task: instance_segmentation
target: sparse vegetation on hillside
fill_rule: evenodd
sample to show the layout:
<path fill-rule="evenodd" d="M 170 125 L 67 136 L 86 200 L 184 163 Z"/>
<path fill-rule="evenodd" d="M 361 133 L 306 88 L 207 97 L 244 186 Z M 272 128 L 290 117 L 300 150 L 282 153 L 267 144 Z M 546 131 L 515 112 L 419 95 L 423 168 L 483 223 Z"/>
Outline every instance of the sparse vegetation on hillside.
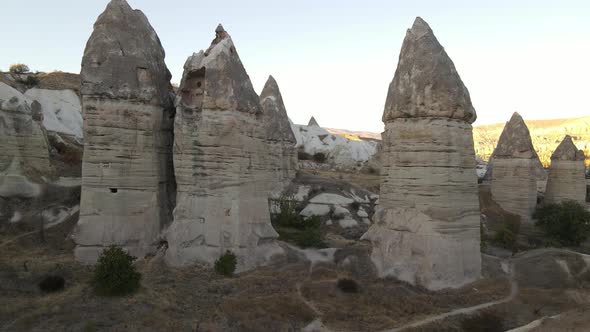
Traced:
<path fill-rule="evenodd" d="M 94 271 L 93 284 L 96 291 L 99 295 L 116 296 L 131 294 L 138 290 L 140 286 L 141 275 L 136 269 L 132 262 L 136 259 L 119 247 L 114 246 L 104 250 L 99 258 Z"/>
<path fill-rule="evenodd" d="M 342 278 L 337 281 L 337 286 L 342 292 L 349 293 L 357 293 L 359 289 L 358 283 L 355 280 L 346 278 Z"/>
<path fill-rule="evenodd" d="M 506 249 L 516 252 L 518 251 L 518 246 L 517 242 L 520 229 L 520 222 L 505 222 L 501 227 L 495 234 L 493 240 L 494 244 Z"/>
<path fill-rule="evenodd" d="M 501 316 L 495 313 L 486 311 L 470 316 L 465 319 L 461 321 L 461 331 L 478 332 L 501 332 L 506 330 L 504 326 L 503 320 Z"/>
<path fill-rule="evenodd" d="M 306 218 L 298 214 L 297 207 L 297 202 L 291 196 L 281 196 L 278 201 L 280 212 L 271 216 L 272 225 L 279 234 L 279 240 L 281 240 L 295 244 L 300 247 L 305 248 L 311 247 L 320 248 L 325 247 L 324 238 L 324 234 L 321 228 L 321 219 L 317 216 Z"/>
<path fill-rule="evenodd" d="M 545 234 L 551 241 L 550 243 L 565 246 L 575 246 L 579 245 L 587 239 L 590 235 L 590 214 L 584 206 L 574 201 L 565 201 L 557 204 L 549 204 L 542 206 L 535 211 L 534 218 L 537 219 L 536 225 L 543 230 Z"/>
<path fill-rule="evenodd" d="M 15 63 L 17 64 L 12 64 L 9 68 L 9 70 L 11 73 L 20 74 L 26 73 L 30 71 L 29 67 L 25 64 L 21 63 Z"/>
<path fill-rule="evenodd" d="M 215 271 L 219 274 L 226 276 L 231 276 L 234 274 L 237 264 L 237 256 L 233 253 L 231 251 L 227 250 L 219 259 L 215 261 L 214 266 Z"/>
<path fill-rule="evenodd" d="M 324 153 L 318 152 L 313 155 L 313 161 L 315 161 L 317 163 L 325 163 L 326 159 L 326 157 Z"/>

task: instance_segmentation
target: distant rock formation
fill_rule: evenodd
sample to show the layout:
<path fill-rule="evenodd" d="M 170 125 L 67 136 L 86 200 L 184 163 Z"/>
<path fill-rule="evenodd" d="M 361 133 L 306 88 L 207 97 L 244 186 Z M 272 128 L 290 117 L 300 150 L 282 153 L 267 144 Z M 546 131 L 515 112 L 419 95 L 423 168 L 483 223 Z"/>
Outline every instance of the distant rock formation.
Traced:
<path fill-rule="evenodd" d="M 569 135 L 564 138 L 551 157 L 551 163 L 545 196 L 545 202 L 552 203 L 558 203 L 565 200 L 572 200 L 582 204 L 586 203 L 586 190 L 585 167 L 584 165 L 585 155 L 583 151 L 578 149 L 573 142 Z"/>
<path fill-rule="evenodd" d="M 43 116 L 40 105 L 10 86 L 0 82 L 0 197 L 36 197 L 42 192 L 39 185 L 42 181 L 41 177 L 50 175 L 51 171 L 48 146 L 46 134 L 42 126 Z"/>
<path fill-rule="evenodd" d="M 522 223 L 526 224 L 531 222 L 531 218 L 537 204 L 537 174 L 541 164 L 533 147 L 529 131 L 523 119 L 518 113 L 514 113 L 511 118 L 506 124 L 491 158 L 486 178 L 490 178 L 492 199 L 506 211 L 520 216 Z"/>
<path fill-rule="evenodd" d="M 372 259 L 381 277 L 390 276 L 434 290 L 452 287 L 459 287 L 479 279 L 481 271 L 480 238 L 480 216 L 471 123 L 476 120 L 476 113 L 471 103 L 469 93 L 460 78 L 453 63 L 437 40 L 427 23 L 420 18 L 416 18 L 412 28 L 408 30 L 403 43 L 395 76 L 390 86 L 383 117 L 385 128 L 383 136 L 380 202 L 375 215 L 375 223 L 363 237 L 373 243 Z"/>
<path fill-rule="evenodd" d="M 308 124 L 308 126 L 313 126 L 320 127 L 318 123 L 314 117 L 312 116 L 309 121 Z"/>
<path fill-rule="evenodd" d="M 278 235 L 271 225 L 268 201 L 267 184 L 271 176 L 268 167 L 265 163 L 269 150 L 266 137 L 267 131 L 262 122 L 263 112 L 260 101 L 242 64 L 231 38 L 221 25 L 216 29 L 216 37 L 208 49 L 191 55 L 185 63 L 183 76 L 176 100 L 174 163 L 178 188 L 177 201 L 173 222 L 166 234 L 169 246 L 166 255 L 167 262 L 174 266 L 185 266 L 199 262 L 212 263 L 229 249 L 238 256 L 238 271 L 244 271 L 269 262 L 274 255 L 281 254 L 282 250 L 275 241 Z"/>
<path fill-rule="evenodd" d="M 297 160 L 296 139 L 291 127 L 290 123 L 280 90 L 276 80 L 270 75 L 260 95 L 260 99 L 263 110 L 263 119 L 266 130 L 266 136 L 270 150 L 267 156 L 268 160 L 268 166 L 271 170 L 272 176 L 270 183 L 270 191 L 280 192 L 295 177 L 297 169 Z"/>
<path fill-rule="evenodd" d="M 77 259 L 92 264 L 104 248 L 111 245 L 118 245 L 126 248 L 134 256 L 141 257 L 155 250 L 159 242 L 162 229 L 171 221 L 174 202 L 174 177 L 172 163 L 172 131 L 174 111 L 170 89 L 170 74 L 164 62 L 165 54 L 157 34 L 141 11 L 132 9 L 125 0 L 112 0 L 95 23 L 94 30 L 87 43 L 82 62 L 81 76 L 82 84 L 81 91 L 84 114 L 84 136 L 85 142 L 82 175 L 82 190 L 80 218 L 74 236 L 76 244 L 75 254 Z"/>

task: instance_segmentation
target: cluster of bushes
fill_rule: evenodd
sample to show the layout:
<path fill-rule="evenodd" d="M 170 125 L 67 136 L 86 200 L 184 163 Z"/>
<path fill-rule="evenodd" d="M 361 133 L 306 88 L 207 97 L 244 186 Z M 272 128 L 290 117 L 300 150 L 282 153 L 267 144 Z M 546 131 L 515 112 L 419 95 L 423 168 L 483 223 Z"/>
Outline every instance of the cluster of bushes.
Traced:
<path fill-rule="evenodd" d="M 574 201 L 564 201 L 560 203 L 542 205 L 536 211 L 533 217 L 537 220 L 535 225 L 540 228 L 545 234 L 549 240 L 549 244 L 553 246 L 575 246 L 579 245 L 587 239 L 590 235 L 590 214 L 583 205 Z"/>
<path fill-rule="evenodd" d="M 278 201 L 280 212 L 271 217 L 272 224 L 279 234 L 279 239 L 284 241 L 293 243 L 303 248 L 313 247 L 320 248 L 325 247 L 324 240 L 324 234 L 321 229 L 321 220 L 318 216 L 314 216 L 307 218 L 300 216 L 297 210 L 297 202 L 292 197 L 282 196 Z"/>
<path fill-rule="evenodd" d="M 304 149 L 300 148 L 298 150 L 298 160 L 311 160 L 317 163 L 325 163 L 327 159 L 327 157 L 324 153 L 320 152 L 318 152 L 312 155 L 304 151 Z"/>
<path fill-rule="evenodd" d="M 18 64 L 13 64 L 9 67 L 9 71 L 12 73 L 17 74 L 21 74 L 26 73 L 30 71 L 30 69 L 26 64 L 20 63 L 16 63 Z"/>
<path fill-rule="evenodd" d="M 357 282 L 352 279 L 342 278 L 337 281 L 337 286 L 339 290 L 345 293 L 356 293 L 359 291 L 359 287 Z"/>

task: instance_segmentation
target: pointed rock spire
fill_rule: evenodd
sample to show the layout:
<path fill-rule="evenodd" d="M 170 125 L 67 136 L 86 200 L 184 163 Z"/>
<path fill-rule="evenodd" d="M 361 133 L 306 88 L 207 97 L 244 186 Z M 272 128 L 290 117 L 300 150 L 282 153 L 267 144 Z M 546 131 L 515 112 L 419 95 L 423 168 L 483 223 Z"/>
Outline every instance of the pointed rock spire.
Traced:
<path fill-rule="evenodd" d="M 94 24 L 94 30 L 87 43 L 82 61 L 82 82 L 81 93 L 87 95 L 95 95 L 108 96 L 112 98 L 127 98 L 166 104 L 170 102 L 169 83 L 171 76 L 164 62 L 165 52 L 156 33 L 146 17 L 140 10 L 133 10 L 125 0 L 112 0 Z"/>
<path fill-rule="evenodd" d="M 230 35 L 219 25 L 216 29 L 216 36 L 207 50 L 196 53 L 189 57 L 184 66 L 184 72 L 180 87 L 179 94 L 181 98 L 182 107 L 196 109 L 203 109 L 236 110 L 241 112 L 256 113 L 262 113 L 259 98 L 254 89 L 247 73 L 240 59 Z"/>
<path fill-rule="evenodd" d="M 309 121 L 308 124 L 308 126 L 315 126 L 320 127 L 318 123 L 314 117 L 312 116 Z"/>
<path fill-rule="evenodd" d="M 264 119 L 267 130 L 267 139 L 283 141 L 292 145 L 296 145 L 296 140 L 290 124 L 288 116 L 282 97 L 282 96 L 276 80 L 270 75 L 261 93 L 260 98 L 264 113 Z"/>
<path fill-rule="evenodd" d="M 565 160 L 576 161 L 585 159 L 585 155 L 583 150 L 578 150 L 572 140 L 571 136 L 567 135 L 562 141 L 551 156 L 551 160 Z"/>
<path fill-rule="evenodd" d="M 433 32 L 425 21 L 417 17 L 411 29 L 407 31 L 400 54 L 398 64 L 394 78 L 390 85 L 383 116 L 383 121 L 387 123 L 397 118 L 421 117 L 442 118 L 450 118 L 473 123 L 476 119 L 476 112 L 472 105 L 469 93 L 456 70 L 452 61 L 436 38 Z"/>
<path fill-rule="evenodd" d="M 516 112 L 515 112 L 505 126 L 503 130 L 493 154 L 493 158 L 510 158 L 531 159 L 538 158 L 537 154 L 533 146 L 529 130 L 522 117 Z"/>

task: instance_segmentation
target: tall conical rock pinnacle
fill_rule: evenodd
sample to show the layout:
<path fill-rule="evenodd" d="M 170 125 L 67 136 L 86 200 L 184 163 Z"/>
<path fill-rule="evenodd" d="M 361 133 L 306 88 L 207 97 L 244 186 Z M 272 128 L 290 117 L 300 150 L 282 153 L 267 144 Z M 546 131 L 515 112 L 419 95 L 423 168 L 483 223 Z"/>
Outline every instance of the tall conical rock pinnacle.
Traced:
<path fill-rule="evenodd" d="M 312 116 L 309 121 L 308 124 L 308 126 L 315 126 L 320 127 L 316 119 Z"/>
<path fill-rule="evenodd" d="M 390 85 L 383 116 L 383 121 L 387 123 L 397 118 L 425 117 L 458 119 L 472 124 L 476 119 L 476 112 L 472 105 L 469 93 L 462 81 L 452 61 L 436 38 L 433 32 L 426 22 L 419 17 L 417 17 L 411 29 L 407 31 L 400 54 L 398 64 L 394 78 Z"/>
<path fill-rule="evenodd" d="M 267 130 L 267 138 L 271 140 L 283 141 L 295 145 L 296 141 L 295 136 L 292 130 L 280 90 L 276 81 L 271 75 L 269 77 L 260 95 L 260 99 L 264 112 L 263 113 Z"/>

